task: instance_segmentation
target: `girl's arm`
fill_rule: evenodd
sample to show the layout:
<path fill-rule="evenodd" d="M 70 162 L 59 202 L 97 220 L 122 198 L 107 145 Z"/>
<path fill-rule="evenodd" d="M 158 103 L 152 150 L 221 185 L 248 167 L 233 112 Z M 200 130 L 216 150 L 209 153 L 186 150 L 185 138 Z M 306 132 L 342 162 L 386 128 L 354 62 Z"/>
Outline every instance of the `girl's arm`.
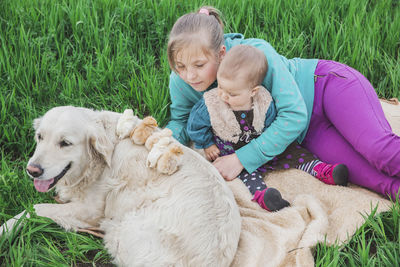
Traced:
<path fill-rule="evenodd" d="M 190 139 L 187 133 L 186 127 L 190 112 L 192 108 L 198 101 L 201 97 L 201 93 L 195 91 L 179 77 L 176 73 L 172 72 L 170 76 L 169 88 L 170 92 L 171 103 L 170 108 L 170 120 L 166 127 L 172 130 L 173 134 L 173 137 L 186 146 L 189 143 Z"/>
<path fill-rule="evenodd" d="M 252 140 L 250 143 L 236 151 L 236 155 L 246 170 L 250 173 L 259 167 L 284 151 L 288 145 L 294 141 L 306 127 L 307 123 L 307 112 L 305 103 L 295 80 L 281 56 L 274 50 L 270 44 L 263 40 L 257 39 L 246 39 L 248 45 L 252 45 L 262 50 L 267 58 L 269 67 L 268 72 L 262 84 L 271 92 L 277 112 L 276 118 L 257 139 Z"/>

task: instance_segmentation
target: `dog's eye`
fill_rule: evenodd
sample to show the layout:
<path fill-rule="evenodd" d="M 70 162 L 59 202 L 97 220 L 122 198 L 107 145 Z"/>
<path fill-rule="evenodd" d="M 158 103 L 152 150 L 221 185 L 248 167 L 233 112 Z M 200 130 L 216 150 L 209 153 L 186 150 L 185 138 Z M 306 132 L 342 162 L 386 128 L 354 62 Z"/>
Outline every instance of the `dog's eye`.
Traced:
<path fill-rule="evenodd" d="M 43 138 L 41 134 L 39 133 L 37 134 L 37 138 L 39 141 L 43 140 Z"/>
<path fill-rule="evenodd" d="M 71 145 L 73 144 L 65 140 L 64 140 L 59 143 L 59 144 L 61 148 L 64 147 L 66 147 Z"/>

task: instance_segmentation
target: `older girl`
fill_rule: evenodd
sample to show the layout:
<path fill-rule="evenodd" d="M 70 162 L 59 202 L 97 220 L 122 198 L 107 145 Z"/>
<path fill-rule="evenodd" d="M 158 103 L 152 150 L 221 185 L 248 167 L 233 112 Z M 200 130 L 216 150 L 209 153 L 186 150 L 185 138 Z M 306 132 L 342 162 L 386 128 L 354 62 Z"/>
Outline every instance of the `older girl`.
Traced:
<path fill-rule="evenodd" d="M 400 186 L 400 137 L 394 134 L 385 117 L 374 89 L 367 79 L 357 71 L 346 65 L 332 61 L 313 59 L 288 59 L 278 54 L 268 42 L 260 39 L 244 39 L 242 34 L 223 34 L 223 26 L 218 11 L 211 7 L 203 7 L 198 12 L 186 14 L 178 19 L 171 31 L 168 44 L 168 57 L 172 72 L 170 77 L 171 113 L 171 120 L 167 126 L 172 130 L 176 139 L 185 144 L 189 141 L 186 129 L 187 120 L 192 107 L 201 97 L 203 93 L 217 85 L 216 76 L 219 65 L 227 50 L 239 44 L 249 44 L 262 50 L 268 61 L 269 68 L 262 84 L 271 94 L 277 109 L 277 117 L 266 130 L 258 137 L 232 154 L 218 158 L 213 164 L 225 179 L 234 179 L 244 168 L 250 173 L 284 151 L 289 144 L 296 140 L 325 162 L 342 162 L 349 167 L 349 181 L 368 188 L 385 195 L 396 196 Z"/>

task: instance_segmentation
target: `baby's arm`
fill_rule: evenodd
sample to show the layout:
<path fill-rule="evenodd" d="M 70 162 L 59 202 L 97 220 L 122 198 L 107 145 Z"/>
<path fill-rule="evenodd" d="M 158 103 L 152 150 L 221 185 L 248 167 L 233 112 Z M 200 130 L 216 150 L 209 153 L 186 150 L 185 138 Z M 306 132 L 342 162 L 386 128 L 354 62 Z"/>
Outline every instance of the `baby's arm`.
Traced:
<path fill-rule="evenodd" d="M 213 161 L 219 157 L 220 151 L 213 141 L 213 136 L 209 114 L 204 99 L 200 99 L 193 108 L 190 114 L 187 127 L 187 131 L 190 138 L 194 143 L 196 148 L 203 148 L 206 156 L 207 160 Z"/>
<path fill-rule="evenodd" d="M 195 105 L 190 113 L 187 125 L 187 132 L 189 137 L 194 143 L 196 148 L 200 149 L 204 149 L 209 147 L 214 144 L 213 138 L 213 134 L 212 132 L 210 119 L 208 111 L 203 98 Z"/>

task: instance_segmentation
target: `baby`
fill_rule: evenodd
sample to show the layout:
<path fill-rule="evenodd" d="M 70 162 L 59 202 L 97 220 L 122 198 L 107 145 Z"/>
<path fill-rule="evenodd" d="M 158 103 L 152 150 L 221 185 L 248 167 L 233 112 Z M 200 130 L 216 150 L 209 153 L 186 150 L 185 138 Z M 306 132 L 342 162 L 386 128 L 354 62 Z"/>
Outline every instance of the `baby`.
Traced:
<path fill-rule="evenodd" d="M 233 153 L 259 136 L 275 119 L 277 112 L 271 95 L 261 84 L 268 70 L 268 62 L 262 51 L 252 46 L 246 45 L 236 45 L 227 52 L 220 65 L 217 74 L 218 87 L 205 92 L 202 99 L 193 107 L 188 120 L 187 131 L 196 148 L 203 148 L 207 159 L 212 161 L 219 157 Z M 274 188 L 268 188 L 264 182 L 262 173 L 267 170 L 262 167 L 250 174 L 245 169 L 238 176 L 249 189 L 256 202 L 263 208 L 269 211 L 276 211 L 288 206 L 289 202 L 282 198 L 280 192 Z M 314 159 L 312 155 L 308 158 L 302 153 L 302 164 L 295 167 L 304 170 L 328 184 L 339 184 L 334 181 L 347 180 L 347 167 L 342 164 L 331 165 Z"/>

